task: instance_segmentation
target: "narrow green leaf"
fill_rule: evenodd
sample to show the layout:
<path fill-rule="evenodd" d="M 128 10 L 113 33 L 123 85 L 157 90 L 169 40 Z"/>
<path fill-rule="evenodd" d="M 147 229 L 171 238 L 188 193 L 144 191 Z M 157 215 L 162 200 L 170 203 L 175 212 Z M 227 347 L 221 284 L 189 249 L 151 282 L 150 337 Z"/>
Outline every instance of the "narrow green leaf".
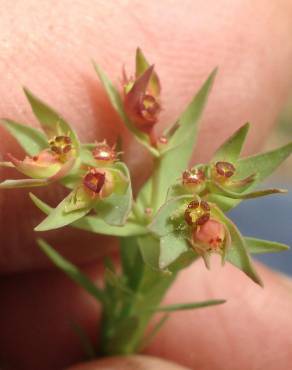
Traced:
<path fill-rule="evenodd" d="M 0 189 L 8 189 L 21 188 L 36 187 L 48 185 L 48 183 L 47 179 L 21 179 L 19 180 L 6 180 L 1 183 L 0 184 Z"/>
<path fill-rule="evenodd" d="M 14 121 L 8 119 L 4 119 L 0 121 L 0 122 L 18 142 L 28 155 L 33 156 L 38 154 L 44 149 L 48 147 L 48 142 L 44 134 L 38 130 L 23 124 L 18 123 Z"/>
<path fill-rule="evenodd" d="M 69 212 L 65 210 L 71 202 L 72 197 L 75 191 L 73 191 L 68 195 L 59 203 L 57 207 L 52 210 L 49 214 L 34 230 L 37 231 L 45 231 L 60 228 L 67 225 L 71 224 L 81 218 L 85 216 L 90 210 L 91 206 L 84 208 L 78 209 Z"/>
<path fill-rule="evenodd" d="M 217 72 L 216 68 L 210 75 L 199 91 L 185 110 L 181 115 L 177 121 L 176 125 L 178 126 L 173 135 L 169 139 L 168 143 L 166 144 L 162 153 L 164 153 L 174 148 L 183 144 L 184 151 L 188 152 L 187 157 L 187 161 L 188 161 L 194 146 L 196 139 L 199 127 L 198 123 L 201 116 L 204 108 L 206 104 L 208 96 L 214 81 Z M 168 136 L 166 130 L 165 135 Z M 185 149 L 186 145 L 189 148 Z"/>
<path fill-rule="evenodd" d="M 24 88 L 24 91 L 33 111 L 35 115 L 39 121 L 48 137 L 49 138 L 56 136 L 63 135 L 67 136 L 69 135 L 72 141 L 77 152 L 79 151 L 79 141 L 75 132 L 65 120 L 55 111 L 45 103 L 38 98 L 31 92 L 26 88 Z"/>
<path fill-rule="evenodd" d="M 249 252 L 250 253 L 254 254 L 273 253 L 289 250 L 289 246 L 281 243 L 265 240 L 258 239 L 249 237 L 245 237 L 245 243 Z"/>
<path fill-rule="evenodd" d="M 239 157 L 248 132 L 250 127 L 250 123 L 247 123 L 241 127 L 229 138 L 218 148 L 213 157 L 213 161 L 219 161 L 236 162 Z"/>
<path fill-rule="evenodd" d="M 140 225 L 133 222 L 128 221 L 125 225 L 121 226 L 115 226 L 109 225 L 97 216 L 86 216 L 81 219 L 70 224 L 70 226 L 80 229 L 99 234 L 107 235 L 112 236 L 126 237 L 130 236 L 141 235 L 148 233 L 148 230 L 144 227 Z M 43 212 L 48 216 L 54 209 L 34 195 L 34 194 L 30 193 L 30 197 L 34 204 Z"/>
<path fill-rule="evenodd" d="M 157 177 L 158 180 L 154 191 L 158 192 L 157 197 L 157 208 L 163 204 L 166 198 L 168 189 L 170 184 L 174 183 L 181 174 L 188 166 L 196 141 L 199 126 L 199 122 L 216 74 L 216 70 L 211 73 L 211 74 L 179 119 L 179 126 L 166 147 L 161 159 L 157 159 L 157 165 L 154 170 L 156 173 L 152 175 Z M 152 183 L 152 178 L 150 178 L 143 187 L 137 197 L 137 204 L 142 210 L 148 207 L 152 207 L 151 203 Z"/>
<path fill-rule="evenodd" d="M 219 305 L 227 302 L 226 301 L 226 300 L 221 299 L 217 299 L 215 300 L 211 300 L 199 302 L 190 303 L 176 304 L 154 308 L 152 310 L 156 312 L 167 312 L 167 313 L 185 310 L 190 310 L 202 308 L 215 305 Z"/>
<path fill-rule="evenodd" d="M 264 189 L 251 192 L 247 193 L 247 192 L 240 193 L 232 191 L 222 186 L 218 183 L 214 182 L 210 182 L 208 187 L 212 193 L 216 193 L 223 196 L 234 199 L 251 199 L 265 196 L 275 194 L 283 194 L 287 193 L 287 190 L 283 189 L 272 188 L 270 189 Z"/>
<path fill-rule="evenodd" d="M 136 128 L 136 127 L 127 116 L 125 112 L 123 103 L 121 97 L 119 93 L 105 73 L 95 62 L 94 67 L 101 83 L 106 92 L 109 99 L 113 107 L 119 115 L 122 120 L 128 129 L 132 132 L 136 139 L 150 151 L 154 156 L 158 156 L 159 154 L 157 150 L 150 145 L 149 139 L 147 135 Z"/>
<path fill-rule="evenodd" d="M 45 241 L 42 239 L 37 239 L 37 243 L 42 250 L 50 259 L 53 263 L 67 275 L 75 282 L 83 288 L 91 295 L 96 299 L 102 303 L 105 303 L 106 299 L 102 290 L 101 290 L 85 275 L 75 266 L 70 262 L 68 261 L 62 256 Z"/>
<path fill-rule="evenodd" d="M 248 191 L 253 189 L 267 177 L 275 171 L 281 164 L 292 152 L 292 142 L 281 147 L 271 151 L 263 153 L 240 159 L 236 165 L 236 173 L 235 180 L 247 177 L 255 173 L 256 175 L 255 181 L 251 185 L 248 189 Z M 226 212 L 238 205 L 241 200 L 231 199 L 221 195 L 214 194 L 210 194 L 207 198 L 208 201 L 216 204 L 225 212 Z"/>
<path fill-rule="evenodd" d="M 243 178 L 253 173 L 257 174 L 255 185 L 261 182 L 268 176 L 273 173 L 278 166 L 292 153 L 292 142 L 288 144 L 274 150 L 241 159 L 237 162 L 238 177 Z"/>
<path fill-rule="evenodd" d="M 226 251 L 226 260 L 233 264 L 233 265 L 237 267 L 253 280 L 253 281 L 263 287 L 263 284 L 253 265 L 250 257 L 248 253 L 247 247 L 245 241 L 237 228 L 231 220 L 225 216 L 223 212 L 217 207 L 213 207 L 212 212 L 217 215 L 220 220 L 224 223 L 228 230 L 230 234 L 231 238 L 231 246 L 228 247 Z"/>
<path fill-rule="evenodd" d="M 174 262 L 182 255 L 187 252 L 190 248 L 187 239 L 184 237 L 180 237 L 173 233 L 171 233 L 161 237 L 160 242 L 159 265 L 159 269 L 165 269 Z"/>

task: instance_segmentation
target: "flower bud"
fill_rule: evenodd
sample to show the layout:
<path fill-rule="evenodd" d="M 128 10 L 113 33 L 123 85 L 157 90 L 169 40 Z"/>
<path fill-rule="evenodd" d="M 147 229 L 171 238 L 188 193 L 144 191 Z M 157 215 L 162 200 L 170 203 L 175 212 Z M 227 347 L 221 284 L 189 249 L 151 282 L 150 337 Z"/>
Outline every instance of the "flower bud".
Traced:
<path fill-rule="evenodd" d="M 184 171 L 182 175 L 182 183 L 185 189 L 191 192 L 192 193 L 196 193 L 198 194 L 202 192 L 205 188 L 205 176 L 204 172 L 200 169 L 196 168 L 196 169 Z"/>
<path fill-rule="evenodd" d="M 151 66 L 135 79 L 128 79 L 124 75 L 124 104 L 126 112 L 137 128 L 146 133 L 150 134 L 154 126 L 158 120 L 158 115 L 161 110 L 159 99 L 159 93 L 150 88 L 151 79 L 153 78 L 153 66 Z"/>

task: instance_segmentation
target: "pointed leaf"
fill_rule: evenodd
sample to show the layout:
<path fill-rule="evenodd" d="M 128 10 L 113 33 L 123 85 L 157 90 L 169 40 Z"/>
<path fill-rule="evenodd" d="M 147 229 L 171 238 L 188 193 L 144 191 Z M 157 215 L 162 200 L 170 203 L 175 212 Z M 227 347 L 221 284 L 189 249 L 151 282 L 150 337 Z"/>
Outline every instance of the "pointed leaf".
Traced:
<path fill-rule="evenodd" d="M 237 164 L 238 175 L 242 178 L 246 177 L 253 173 L 257 174 L 255 185 L 263 181 L 266 177 L 273 173 L 278 166 L 292 153 L 292 142 L 288 144 L 274 150 L 256 155 L 244 158 L 239 160 Z"/>
<path fill-rule="evenodd" d="M 6 180 L 1 183 L 0 184 L 0 189 L 5 189 L 24 188 L 35 187 L 44 186 L 48 185 L 47 179 L 21 179 L 19 180 Z"/>
<path fill-rule="evenodd" d="M 159 269 L 165 269 L 174 262 L 182 255 L 190 250 L 189 244 L 186 238 L 179 236 L 174 233 L 171 233 L 161 237 L 160 242 L 159 265 Z"/>
<path fill-rule="evenodd" d="M 218 148 L 213 157 L 213 161 L 219 161 L 236 162 L 239 157 L 248 132 L 250 127 L 250 123 L 247 123 L 241 127 L 229 138 Z"/>
<path fill-rule="evenodd" d="M 214 81 L 216 75 L 217 69 L 215 69 L 210 75 L 204 84 L 188 106 L 178 119 L 176 125 L 178 126 L 173 135 L 169 139 L 168 143 L 164 147 L 162 154 L 174 148 L 183 144 L 188 148 L 184 150 L 188 153 L 187 157 L 187 161 L 188 161 L 194 146 L 196 139 L 198 131 L 198 123 L 201 116 L 204 108 L 206 104 L 208 96 Z M 165 132 L 165 136 L 168 136 L 168 132 L 171 128 Z"/>
<path fill-rule="evenodd" d="M 281 243 L 265 240 L 258 239 L 249 237 L 245 237 L 245 243 L 249 252 L 250 253 L 255 254 L 272 253 L 284 251 L 289 250 L 289 246 Z"/>
<path fill-rule="evenodd" d="M 61 116 L 45 103 L 43 102 L 29 91 L 28 89 L 24 88 L 24 91 L 33 111 L 35 115 L 39 121 L 48 137 L 48 138 L 52 138 L 52 137 L 61 135 L 70 136 L 71 139 L 74 145 L 75 150 L 79 153 L 79 141 L 75 132 L 70 126 Z"/>
<path fill-rule="evenodd" d="M 125 237 L 137 235 L 142 235 L 148 233 L 147 229 L 140 225 L 133 222 L 128 221 L 125 225 L 121 226 L 113 226 L 106 223 L 101 219 L 96 216 L 86 216 L 70 224 L 70 226 L 80 229 L 99 234 L 114 236 Z M 48 205 L 35 196 L 34 194 L 30 193 L 30 197 L 34 204 L 43 212 L 48 215 L 53 211 L 53 208 Z"/>
<path fill-rule="evenodd" d="M 102 303 L 106 301 L 103 291 L 101 290 L 85 275 L 75 266 L 70 262 L 68 261 L 47 243 L 42 239 L 37 239 L 37 243 L 44 253 L 49 257 L 52 262 L 66 274 L 74 281 L 83 288 L 91 295 L 96 299 Z"/>
<path fill-rule="evenodd" d="M 140 77 L 150 66 L 150 65 L 145 56 L 140 48 L 137 48 L 136 53 L 136 78 Z M 160 86 L 160 82 L 158 76 L 154 70 L 153 71 L 149 84 L 149 89 L 154 96 L 158 96 L 160 93 L 161 88 Z"/>
<path fill-rule="evenodd" d="M 224 223 L 228 230 L 230 234 L 231 240 L 231 246 L 227 247 L 225 259 L 240 269 L 256 283 L 262 286 L 263 284 L 254 267 L 253 267 L 251 259 L 248 253 L 247 248 L 245 241 L 237 228 L 230 219 L 225 216 L 217 207 L 213 207 L 212 212 L 217 215 L 220 220 Z"/>
<path fill-rule="evenodd" d="M 127 116 L 124 109 L 124 105 L 120 95 L 107 76 L 95 62 L 94 67 L 102 85 L 105 90 L 110 101 L 113 107 L 119 115 L 122 120 L 126 126 L 133 134 L 139 142 L 147 148 L 154 156 L 158 156 L 159 154 L 157 150 L 150 145 L 149 139 L 147 135 L 136 128 L 136 127 Z"/>
<path fill-rule="evenodd" d="M 199 302 L 190 303 L 176 304 L 154 308 L 152 310 L 156 312 L 168 312 L 166 313 L 181 311 L 186 310 L 190 310 L 202 308 L 210 306 L 223 304 L 227 301 L 222 299 L 217 299 L 215 300 L 211 300 Z"/>
<path fill-rule="evenodd" d="M 67 210 L 70 205 L 71 207 L 72 199 L 75 195 L 76 191 L 74 190 L 68 195 L 64 198 L 62 202 L 59 203 L 57 207 L 52 210 L 49 214 L 34 230 L 37 231 L 45 231 L 60 228 L 70 224 L 85 216 L 91 209 L 91 205 L 86 207 L 70 211 Z"/>
<path fill-rule="evenodd" d="M 223 196 L 234 199 L 251 199 L 265 196 L 275 194 L 283 194 L 287 193 L 287 190 L 283 189 L 271 188 L 273 189 L 266 189 L 258 190 L 253 192 L 247 193 L 246 192 L 240 193 L 228 190 L 227 188 L 222 186 L 218 183 L 216 182 L 210 182 L 208 187 L 212 193 L 216 193 Z"/>
<path fill-rule="evenodd" d="M 18 123 L 14 121 L 8 119 L 4 119 L 0 121 L 0 122 L 10 133 L 18 142 L 22 147 L 26 153 L 32 156 L 36 155 L 44 149 L 48 147 L 48 143 L 47 139 L 43 133 L 38 130 L 26 125 Z"/>

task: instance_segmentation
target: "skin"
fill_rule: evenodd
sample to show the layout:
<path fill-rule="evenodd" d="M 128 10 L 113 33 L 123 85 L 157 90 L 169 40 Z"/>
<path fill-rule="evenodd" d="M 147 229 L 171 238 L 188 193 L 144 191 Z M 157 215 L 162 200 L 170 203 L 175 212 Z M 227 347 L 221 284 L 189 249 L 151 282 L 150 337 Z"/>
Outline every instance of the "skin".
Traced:
<path fill-rule="evenodd" d="M 227 0 L 214 1 L 122 1 L 43 1 L 31 0 L 12 2 L 0 0 L 1 13 L 0 34 L 1 56 L 0 60 L 1 86 L 0 117 L 8 117 L 38 127 L 19 86 L 25 85 L 59 111 L 74 126 L 82 141 L 107 138 L 113 144 L 117 134 L 122 133 L 126 149 L 125 158 L 133 174 L 136 191 L 146 178 L 145 168 L 151 168 L 150 160 L 143 149 L 130 138 L 108 103 L 90 64 L 90 59 L 95 59 L 115 81 L 119 81 L 122 63 L 131 71 L 135 46 L 140 45 L 150 60 L 154 61 L 163 86 L 163 111 L 158 131 L 175 119 L 213 68 L 219 64 L 219 74 L 203 118 L 198 148 L 192 157 L 195 162 L 207 160 L 218 145 L 237 128 L 247 121 L 254 122 L 245 153 L 250 153 L 257 149 L 268 134 L 292 87 L 292 46 L 290 41 L 292 32 L 292 5 L 289 0 L 271 1 L 250 0 L 231 2 Z M 258 268 L 266 285 L 264 291 L 255 286 L 240 272 L 228 265 L 222 270 L 214 258 L 212 272 L 207 272 L 200 261 L 183 272 L 167 296 L 167 302 L 185 302 L 197 299 L 227 298 L 229 303 L 224 306 L 173 315 L 146 353 L 177 362 L 192 369 L 222 370 L 232 366 L 236 370 L 253 369 L 286 370 L 291 362 L 292 301 L 290 281 L 264 268 Z M 26 191 L 0 191 L 0 270 L 3 275 L 0 282 L 0 360 L 9 369 L 60 369 L 82 360 L 80 345 L 68 322 L 68 318 L 82 324 L 93 338 L 96 334 L 96 325 L 99 315 L 95 302 L 60 273 L 55 271 L 39 271 L 50 266 L 47 260 L 36 248 L 32 228 L 43 218 L 28 200 Z M 112 240 L 70 230 L 70 234 L 62 230 L 41 235 L 73 261 L 82 265 L 91 277 L 97 278 L 100 270 L 99 257 L 114 246 Z M 10 152 L 21 158 L 23 153 L 12 138 L 1 127 L 0 136 L 0 155 Z M 63 192 L 58 186 L 48 189 L 34 190 L 35 194 L 52 204 L 62 198 Z M 127 359 L 111 365 L 120 369 L 137 369 L 136 360 Z M 152 360 L 138 358 L 143 370 L 153 368 Z M 0 178 L 13 177 L 15 172 L 0 169 Z M 109 369 L 108 364 L 101 363 L 93 369 Z M 92 363 L 76 369 L 92 369 Z M 176 369 L 166 364 L 165 369 Z"/>

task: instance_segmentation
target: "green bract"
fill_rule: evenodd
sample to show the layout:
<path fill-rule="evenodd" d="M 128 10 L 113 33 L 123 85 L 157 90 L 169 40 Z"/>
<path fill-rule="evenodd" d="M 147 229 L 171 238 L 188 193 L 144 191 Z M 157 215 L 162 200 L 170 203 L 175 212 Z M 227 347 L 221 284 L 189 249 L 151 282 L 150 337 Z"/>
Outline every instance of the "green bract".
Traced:
<path fill-rule="evenodd" d="M 30 192 L 31 201 L 47 216 L 34 230 L 45 231 L 68 226 L 94 233 L 118 237 L 120 244 L 120 266 L 116 267 L 109 258 L 105 258 L 103 283 L 98 286 L 83 274 L 81 270 L 65 259 L 43 240 L 38 238 L 38 244 L 44 253 L 73 280 L 82 287 L 102 305 L 102 319 L 99 353 L 106 355 L 128 354 L 142 350 L 165 323 L 172 311 L 194 309 L 224 303 L 223 299 L 165 305 L 161 303 L 166 292 L 182 269 L 202 257 L 207 267 L 212 269 L 212 254 L 221 256 L 222 264 L 231 263 L 258 284 L 262 282 L 255 269 L 250 255 L 283 251 L 289 248 L 283 244 L 242 236 L 235 224 L 224 213 L 237 205 L 243 200 L 285 192 L 280 189 L 258 189 L 258 185 L 276 169 L 292 152 L 292 143 L 268 152 L 244 158 L 239 157 L 251 124 L 245 124 L 221 145 L 207 164 L 197 164 L 189 169 L 189 164 L 198 133 L 199 123 L 216 75 L 216 69 L 212 72 L 181 115 L 158 137 L 155 126 L 158 122 L 161 109 L 161 86 L 157 72 L 138 47 L 136 54 L 134 75 L 129 78 L 124 70 L 121 89 L 117 89 L 98 65 L 94 66 L 103 87 L 114 109 L 129 131 L 152 154 L 153 164 L 152 174 L 137 195 L 133 198 L 130 174 L 126 164 L 122 162 L 117 143 L 112 148 L 104 141 L 92 143 L 80 143 L 76 133 L 62 117 L 28 90 L 24 90 L 32 109 L 44 132 L 7 119 L 0 122 L 12 134 L 28 155 L 21 161 L 8 154 L 9 161 L 0 162 L 2 166 L 15 168 L 29 178 L 21 180 L 6 180 L 0 184 L 0 189 L 9 188 L 44 186 L 57 181 L 64 187 L 64 198 L 54 209 Z M 72 324 L 87 354 L 91 358 L 97 353 L 85 333 L 78 325 Z M 145 334 L 149 322 L 155 313 L 164 313 L 154 324 L 151 330 Z"/>

